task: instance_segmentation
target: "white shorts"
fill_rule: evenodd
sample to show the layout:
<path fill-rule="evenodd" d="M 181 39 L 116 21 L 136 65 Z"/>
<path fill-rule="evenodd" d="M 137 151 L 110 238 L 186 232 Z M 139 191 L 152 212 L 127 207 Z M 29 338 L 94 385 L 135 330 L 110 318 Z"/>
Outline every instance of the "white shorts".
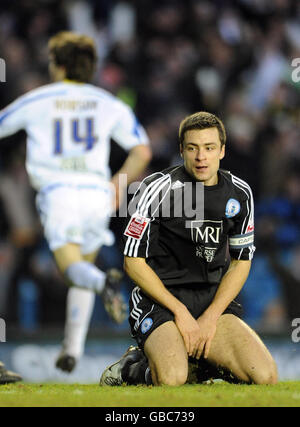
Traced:
<path fill-rule="evenodd" d="M 81 252 L 84 256 L 97 250 L 104 244 L 108 244 L 107 240 L 110 235 L 108 228 L 110 219 L 112 194 L 111 189 L 106 184 L 82 184 L 58 183 L 43 188 L 37 196 L 36 203 L 44 229 L 44 233 L 52 252 L 69 243 L 74 243 L 81 246 Z"/>

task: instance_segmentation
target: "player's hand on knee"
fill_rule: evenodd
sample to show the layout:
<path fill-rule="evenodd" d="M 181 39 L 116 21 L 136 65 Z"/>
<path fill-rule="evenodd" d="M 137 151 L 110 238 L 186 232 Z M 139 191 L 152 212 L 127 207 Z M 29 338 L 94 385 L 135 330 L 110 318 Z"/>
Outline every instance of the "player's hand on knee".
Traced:
<path fill-rule="evenodd" d="M 197 348 L 194 351 L 192 356 L 199 360 L 202 355 L 205 359 L 208 357 L 212 341 L 215 335 L 216 331 L 217 324 L 216 320 L 203 314 L 203 315 L 199 317 L 197 321 L 199 328 L 201 331 L 201 336 L 198 342 Z"/>
<path fill-rule="evenodd" d="M 200 328 L 195 318 L 190 314 L 188 310 L 184 310 L 180 315 L 175 316 L 175 322 L 183 338 L 188 355 L 191 356 L 197 348 L 197 347 L 201 333 Z"/>
<path fill-rule="evenodd" d="M 192 357 L 193 357 L 199 360 L 202 355 L 205 359 L 208 357 L 211 345 L 212 339 L 213 338 L 208 338 L 206 337 L 199 342 L 198 345 L 194 351 Z"/>

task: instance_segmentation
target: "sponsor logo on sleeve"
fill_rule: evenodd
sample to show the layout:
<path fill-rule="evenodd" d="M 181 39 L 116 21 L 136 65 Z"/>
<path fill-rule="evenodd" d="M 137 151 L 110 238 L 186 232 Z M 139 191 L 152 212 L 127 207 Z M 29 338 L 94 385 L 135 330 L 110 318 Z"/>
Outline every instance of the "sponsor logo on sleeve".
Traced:
<path fill-rule="evenodd" d="M 137 240 L 141 240 L 143 236 L 150 221 L 150 219 L 139 215 L 133 215 L 124 233 L 125 236 L 131 237 Z"/>
<path fill-rule="evenodd" d="M 250 224 L 247 229 L 246 232 L 246 233 L 250 233 L 253 232 L 255 227 L 254 228 L 254 224 Z"/>

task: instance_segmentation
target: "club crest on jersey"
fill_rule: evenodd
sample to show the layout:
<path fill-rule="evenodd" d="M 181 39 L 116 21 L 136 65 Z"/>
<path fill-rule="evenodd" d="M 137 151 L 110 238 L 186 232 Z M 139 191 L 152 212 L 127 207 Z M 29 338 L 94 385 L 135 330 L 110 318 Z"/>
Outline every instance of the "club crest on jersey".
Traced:
<path fill-rule="evenodd" d="M 153 320 L 151 318 L 148 318 L 144 319 L 144 320 L 141 325 L 141 332 L 144 334 L 148 332 L 151 328 L 153 324 Z"/>
<path fill-rule="evenodd" d="M 238 200 L 234 199 L 229 199 L 226 206 L 225 214 L 227 218 L 232 218 L 234 217 L 240 212 L 241 206 Z"/>
<path fill-rule="evenodd" d="M 150 219 L 137 214 L 136 214 L 134 215 L 133 215 L 124 233 L 125 236 L 131 237 L 137 240 L 141 240 L 148 225 L 150 221 Z"/>

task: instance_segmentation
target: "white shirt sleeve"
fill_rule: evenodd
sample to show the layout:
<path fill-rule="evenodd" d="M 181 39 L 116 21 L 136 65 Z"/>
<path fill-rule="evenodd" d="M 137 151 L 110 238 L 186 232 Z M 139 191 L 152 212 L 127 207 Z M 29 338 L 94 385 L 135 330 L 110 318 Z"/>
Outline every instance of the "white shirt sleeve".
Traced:
<path fill-rule="evenodd" d="M 145 130 L 141 124 L 138 121 L 135 115 L 129 107 L 121 102 L 117 102 L 117 120 L 115 125 L 112 130 L 111 137 L 123 148 L 128 151 L 134 147 L 138 145 L 149 145 L 149 140 Z"/>
<path fill-rule="evenodd" d="M 27 100 L 25 96 L 22 96 L 9 105 L 4 109 L 0 113 L 0 138 L 8 136 L 13 134 L 21 130 L 26 128 L 27 106 Z"/>

